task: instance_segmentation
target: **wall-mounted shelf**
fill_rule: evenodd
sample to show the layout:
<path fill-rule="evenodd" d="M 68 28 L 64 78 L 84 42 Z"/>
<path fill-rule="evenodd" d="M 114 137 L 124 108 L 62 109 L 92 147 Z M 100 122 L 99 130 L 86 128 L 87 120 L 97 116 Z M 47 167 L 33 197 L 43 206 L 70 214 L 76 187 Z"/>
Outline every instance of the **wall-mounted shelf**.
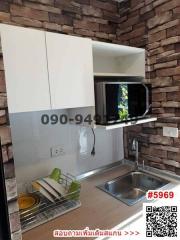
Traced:
<path fill-rule="evenodd" d="M 141 76 L 137 74 L 133 74 L 132 76 L 132 74 L 118 73 L 101 73 L 97 72 L 99 73 L 94 72 L 94 76 L 98 76 L 102 77 L 100 76 L 105 77 L 119 77 L 123 76 L 128 77 L 141 77 Z"/>
<path fill-rule="evenodd" d="M 155 117 L 151 117 L 153 118 L 138 119 L 140 120 L 134 121 L 121 123 L 112 125 L 95 125 L 94 128 L 98 128 L 108 130 L 119 128 L 130 126 L 137 125 L 137 124 L 141 124 L 150 122 L 157 121 L 157 118 Z"/>
<path fill-rule="evenodd" d="M 141 48 L 138 48 L 121 45 L 101 42 L 95 41 L 94 40 L 92 45 L 93 49 L 93 65 L 94 71 L 99 77 L 99 75 L 108 76 L 139 76 L 144 77 L 145 75 L 145 50 Z"/>

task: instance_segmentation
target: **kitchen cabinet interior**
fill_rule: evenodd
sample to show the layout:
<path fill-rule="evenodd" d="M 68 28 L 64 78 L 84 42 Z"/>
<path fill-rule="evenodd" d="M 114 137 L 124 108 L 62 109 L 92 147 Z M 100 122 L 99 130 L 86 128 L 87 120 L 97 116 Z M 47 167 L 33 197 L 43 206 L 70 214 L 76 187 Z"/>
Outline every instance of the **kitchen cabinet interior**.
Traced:
<path fill-rule="evenodd" d="M 145 77 L 145 51 L 144 49 L 126 46 L 114 44 L 106 43 L 103 42 L 93 41 L 93 57 L 94 75 L 99 76 L 140 76 Z"/>

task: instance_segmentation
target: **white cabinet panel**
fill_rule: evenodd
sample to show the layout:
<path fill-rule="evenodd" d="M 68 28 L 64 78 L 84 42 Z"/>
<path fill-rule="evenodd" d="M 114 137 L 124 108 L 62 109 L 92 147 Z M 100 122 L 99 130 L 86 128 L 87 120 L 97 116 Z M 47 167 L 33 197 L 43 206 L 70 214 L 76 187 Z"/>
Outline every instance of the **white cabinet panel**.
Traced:
<path fill-rule="evenodd" d="M 82 38 L 60 34 L 52 33 L 46 33 L 47 52 L 49 75 L 51 97 L 52 109 L 72 108 L 81 107 L 94 106 L 94 94 L 93 71 L 92 48 L 92 41 L 89 39 Z"/>
<path fill-rule="evenodd" d="M 2 24 L 0 26 L 2 46 L 4 60 L 7 90 L 9 111 L 12 113 L 17 112 L 23 112 L 43 110 L 51 108 L 50 99 L 48 76 L 46 51 L 45 32 L 26 28 L 11 26 Z"/>

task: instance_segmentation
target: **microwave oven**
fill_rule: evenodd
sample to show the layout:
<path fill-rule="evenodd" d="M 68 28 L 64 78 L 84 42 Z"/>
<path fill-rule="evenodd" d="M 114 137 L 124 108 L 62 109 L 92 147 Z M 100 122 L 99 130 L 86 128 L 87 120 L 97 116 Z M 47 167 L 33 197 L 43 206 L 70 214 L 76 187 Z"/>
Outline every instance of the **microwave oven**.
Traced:
<path fill-rule="evenodd" d="M 142 78 L 138 77 L 95 77 L 95 116 L 96 124 L 101 124 L 105 125 L 112 124 L 129 121 L 135 121 L 139 119 L 147 117 L 151 112 L 151 84 L 145 84 L 142 82 Z"/>

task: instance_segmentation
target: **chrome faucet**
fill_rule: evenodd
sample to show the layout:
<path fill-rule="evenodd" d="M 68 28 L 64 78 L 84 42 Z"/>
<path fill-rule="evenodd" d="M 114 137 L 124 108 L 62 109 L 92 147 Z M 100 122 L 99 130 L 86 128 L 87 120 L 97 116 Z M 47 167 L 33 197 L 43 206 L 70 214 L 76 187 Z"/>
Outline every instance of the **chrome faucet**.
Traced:
<path fill-rule="evenodd" d="M 139 160 L 138 162 L 139 158 L 139 144 L 137 138 L 134 138 L 132 141 L 132 143 L 131 150 L 135 152 L 135 170 L 138 170 L 139 166 Z"/>

